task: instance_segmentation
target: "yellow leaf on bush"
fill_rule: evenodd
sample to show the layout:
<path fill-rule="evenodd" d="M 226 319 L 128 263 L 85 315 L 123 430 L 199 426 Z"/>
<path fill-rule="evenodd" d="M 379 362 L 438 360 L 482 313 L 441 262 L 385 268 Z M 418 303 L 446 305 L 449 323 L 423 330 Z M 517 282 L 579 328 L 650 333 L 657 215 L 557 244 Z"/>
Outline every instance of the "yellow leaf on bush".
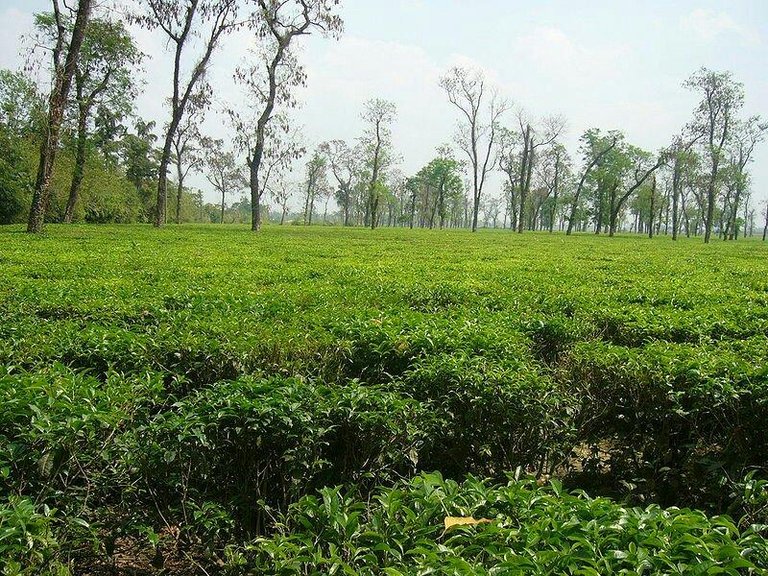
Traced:
<path fill-rule="evenodd" d="M 483 523 L 489 523 L 493 521 L 489 519 L 476 519 L 473 517 L 453 517 L 447 516 L 444 520 L 445 531 L 455 526 L 466 525 L 477 525 Z"/>

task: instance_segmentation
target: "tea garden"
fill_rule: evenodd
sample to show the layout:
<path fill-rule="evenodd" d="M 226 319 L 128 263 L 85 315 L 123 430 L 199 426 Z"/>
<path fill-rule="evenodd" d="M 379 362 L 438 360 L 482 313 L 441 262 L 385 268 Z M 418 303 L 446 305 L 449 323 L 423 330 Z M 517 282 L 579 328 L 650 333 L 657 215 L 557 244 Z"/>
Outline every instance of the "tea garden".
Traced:
<path fill-rule="evenodd" d="M 0 566 L 4 575 L 33 574 L 584 574 L 768 574 L 768 245 L 752 240 L 703 245 L 698 241 L 533 233 L 339 229 L 269 226 L 256 236 L 242 227 L 51 226 L 43 236 L 29 236 L 16 226 L 0 228 Z"/>

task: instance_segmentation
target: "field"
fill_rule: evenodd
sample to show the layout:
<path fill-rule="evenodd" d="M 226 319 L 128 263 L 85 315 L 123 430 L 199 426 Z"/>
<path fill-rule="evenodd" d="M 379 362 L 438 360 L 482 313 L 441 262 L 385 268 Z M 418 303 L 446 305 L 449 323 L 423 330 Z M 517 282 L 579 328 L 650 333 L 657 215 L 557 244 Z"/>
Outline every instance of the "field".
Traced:
<path fill-rule="evenodd" d="M 50 226 L 46 235 L 32 238 L 17 227 L 0 228 L 0 567 L 4 574 L 155 574 L 483 574 L 768 574 L 768 271 L 768 245 L 753 240 L 703 245 L 700 241 L 511 233 L 268 227 L 257 236 L 240 227 Z"/>

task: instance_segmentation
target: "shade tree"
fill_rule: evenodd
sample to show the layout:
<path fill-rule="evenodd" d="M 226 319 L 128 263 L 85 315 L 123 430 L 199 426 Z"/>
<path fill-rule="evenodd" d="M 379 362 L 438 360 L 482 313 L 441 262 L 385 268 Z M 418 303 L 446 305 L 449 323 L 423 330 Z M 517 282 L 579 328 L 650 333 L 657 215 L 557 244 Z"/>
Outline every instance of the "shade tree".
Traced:
<path fill-rule="evenodd" d="M 480 204 L 487 177 L 497 164 L 497 153 L 496 148 L 501 118 L 508 107 L 506 100 L 499 95 L 498 91 L 488 85 L 482 71 L 461 67 L 454 67 L 441 77 L 439 83 L 445 92 L 449 101 L 459 111 L 459 119 L 456 136 L 456 143 L 468 158 L 472 195 L 472 231 L 476 231 Z"/>

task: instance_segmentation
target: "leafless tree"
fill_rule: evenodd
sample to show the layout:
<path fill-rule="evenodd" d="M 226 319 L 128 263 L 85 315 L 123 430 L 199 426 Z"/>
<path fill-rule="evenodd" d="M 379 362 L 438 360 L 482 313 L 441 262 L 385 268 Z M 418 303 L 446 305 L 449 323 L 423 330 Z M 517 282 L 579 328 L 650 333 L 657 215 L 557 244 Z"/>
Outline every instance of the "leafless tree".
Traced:
<path fill-rule="evenodd" d="M 534 127 L 529 119 L 523 111 L 519 111 L 518 118 L 520 141 L 522 148 L 520 155 L 518 183 L 518 198 L 520 209 L 520 216 L 517 223 L 517 233 L 523 233 L 525 222 L 526 203 L 531 187 L 531 178 L 536 161 L 536 154 L 538 149 L 553 144 L 565 128 L 565 120 L 559 116 L 553 116 L 544 119 L 540 127 Z"/>
<path fill-rule="evenodd" d="M 223 140 L 204 137 L 201 141 L 201 155 L 206 178 L 209 182 L 221 196 L 220 212 L 221 216 L 220 223 L 224 224 L 224 218 L 227 195 L 247 187 L 247 180 L 244 171 L 237 161 L 233 153 L 225 148 Z"/>
<path fill-rule="evenodd" d="M 261 173 L 264 156 L 270 134 L 268 127 L 278 106 L 295 107 L 294 88 L 305 83 L 306 76 L 291 48 L 295 39 L 316 31 L 326 35 L 339 36 L 343 26 L 342 18 L 335 13 L 340 0 L 251 0 L 256 6 L 256 12 L 251 22 L 260 44 L 255 56 L 255 61 L 251 66 L 237 70 L 235 78 L 245 89 L 255 119 L 247 119 L 238 110 L 231 110 L 230 114 L 237 129 L 241 146 L 246 150 L 248 162 L 252 209 L 252 231 L 259 231 L 261 223 L 260 202 L 265 190 Z M 277 132 L 273 130 L 273 137 Z"/>
<path fill-rule="evenodd" d="M 212 55 L 223 37 L 241 24 L 237 21 L 238 0 L 141 0 L 141 10 L 131 16 L 133 21 L 151 30 L 160 30 L 174 51 L 174 64 L 172 80 L 172 93 L 170 98 L 171 114 L 165 130 L 160 161 L 154 224 L 158 227 L 166 223 L 168 170 L 171 163 L 174 139 L 186 112 L 187 107 L 207 69 Z M 200 52 L 192 57 L 189 53 L 199 44 Z M 191 70 L 185 76 L 183 68 Z M 202 39 L 198 44 L 193 41 L 197 38 Z"/>
<path fill-rule="evenodd" d="M 472 231 L 476 231 L 481 198 L 487 175 L 495 168 L 497 161 L 495 147 L 499 131 L 499 120 L 508 107 L 506 101 L 500 97 L 496 91 L 488 88 L 482 72 L 460 67 L 454 67 L 440 79 L 440 85 L 446 92 L 449 100 L 460 112 L 459 128 L 456 140 L 458 145 L 469 158 L 471 175 L 473 199 L 472 218 Z"/>
<path fill-rule="evenodd" d="M 729 163 L 731 185 L 733 189 L 733 197 L 728 203 L 726 213 L 727 219 L 726 224 L 722 232 L 724 239 L 734 240 L 737 230 L 737 215 L 748 185 L 749 178 L 746 169 L 748 165 L 752 160 L 754 151 L 758 143 L 764 140 L 768 129 L 768 123 L 764 122 L 757 116 L 753 116 L 744 121 L 738 121 L 735 125 L 733 131 L 733 139 L 729 152 Z"/>
<path fill-rule="evenodd" d="M 293 192 L 295 185 L 287 180 L 285 177 L 281 176 L 280 178 L 275 179 L 269 187 L 270 194 L 280 207 L 281 213 L 280 225 L 283 225 L 288 211 L 288 205 L 293 195 Z"/>
<path fill-rule="evenodd" d="M 179 126 L 173 139 L 172 160 L 176 168 L 177 183 L 175 217 L 176 224 L 180 224 L 182 198 L 184 187 L 184 183 L 189 172 L 202 166 L 204 161 L 202 157 L 202 137 L 199 128 L 204 118 L 205 113 L 210 104 L 211 93 L 208 84 L 202 81 L 199 91 L 189 100 L 187 112 Z"/>
<path fill-rule="evenodd" d="M 343 212 L 343 225 L 349 227 L 353 188 L 353 180 L 356 175 L 360 154 L 356 154 L 355 149 L 349 147 L 347 143 L 342 140 L 332 140 L 321 144 L 319 148 L 323 155 L 327 158 L 338 187 L 336 200 Z"/>

